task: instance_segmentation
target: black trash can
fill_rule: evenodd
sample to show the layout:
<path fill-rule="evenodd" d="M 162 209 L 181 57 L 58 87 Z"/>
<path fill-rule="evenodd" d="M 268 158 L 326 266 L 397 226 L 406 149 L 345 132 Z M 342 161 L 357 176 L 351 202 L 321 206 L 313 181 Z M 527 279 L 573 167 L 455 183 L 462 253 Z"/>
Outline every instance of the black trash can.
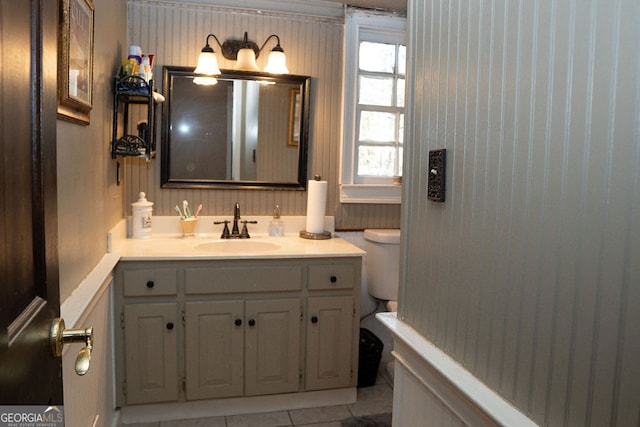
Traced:
<path fill-rule="evenodd" d="M 377 336 L 367 329 L 361 327 L 360 331 L 359 348 L 359 356 L 358 379 L 357 387 L 367 387 L 375 384 L 379 366 L 383 349 L 383 343 Z"/>

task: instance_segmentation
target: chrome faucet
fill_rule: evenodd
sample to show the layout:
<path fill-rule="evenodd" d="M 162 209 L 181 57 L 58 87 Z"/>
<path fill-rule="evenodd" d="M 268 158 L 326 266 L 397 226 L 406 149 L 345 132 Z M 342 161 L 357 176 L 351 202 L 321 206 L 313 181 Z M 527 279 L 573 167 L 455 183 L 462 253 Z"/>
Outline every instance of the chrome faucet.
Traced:
<path fill-rule="evenodd" d="M 224 228 L 221 237 L 222 239 L 239 238 L 250 238 L 246 224 L 249 223 L 256 224 L 258 221 L 251 221 L 241 220 L 239 203 L 236 202 L 234 208 L 234 213 L 232 229 L 230 232 L 228 225 L 230 221 L 229 220 L 219 221 L 214 222 L 214 224 L 224 224 Z M 239 229 L 238 222 L 243 224 L 242 230 Z"/>

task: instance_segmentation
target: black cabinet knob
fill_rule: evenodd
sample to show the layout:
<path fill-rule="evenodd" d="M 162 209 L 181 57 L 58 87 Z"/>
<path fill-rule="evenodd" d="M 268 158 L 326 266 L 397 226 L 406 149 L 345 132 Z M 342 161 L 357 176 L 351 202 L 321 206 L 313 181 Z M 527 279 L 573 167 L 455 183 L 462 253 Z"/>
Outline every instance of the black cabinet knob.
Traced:
<path fill-rule="evenodd" d="M 248 322 L 249 326 L 254 326 L 256 322 L 255 321 L 254 319 L 250 319 Z"/>
<path fill-rule="evenodd" d="M 315 324 L 316 323 L 317 323 L 319 319 L 318 318 L 317 316 L 312 316 L 311 318 L 311 322 Z"/>
<path fill-rule="evenodd" d="M 333 274 L 330 278 L 331 283 L 336 283 L 337 281 L 337 277 L 334 275 Z"/>
<path fill-rule="evenodd" d="M 174 323 L 172 322 L 168 322 L 166 326 L 166 327 L 168 330 L 172 330 L 174 327 Z"/>
<path fill-rule="evenodd" d="M 241 326 L 242 324 L 242 320 L 240 319 L 236 319 L 234 323 L 235 323 L 236 326 Z"/>
<path fill-rule="evenodd" d="M 150 280 L 146 283 L 147 288 L 152 289 L 155 285 L 154 281 Z"/>

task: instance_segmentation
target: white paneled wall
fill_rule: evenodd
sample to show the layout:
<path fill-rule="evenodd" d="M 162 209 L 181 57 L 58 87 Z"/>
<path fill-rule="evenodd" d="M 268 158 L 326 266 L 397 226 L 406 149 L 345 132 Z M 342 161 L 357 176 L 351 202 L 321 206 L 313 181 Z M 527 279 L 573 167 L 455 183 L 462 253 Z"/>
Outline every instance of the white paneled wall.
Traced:
<path fill-rule="evenodd" d="M 400 317 L 541 425 L 637 425 L 640 416 L 640 123 L 640 4 L 637 0 L 511 0 L 409 0 L 409 105 L 406 168 L 403 214 L 404 255 Z M 428 150 L 447 148 L 447 191 L 445 204 L 427 201 Z"/>
<path fill-rule="evenodd" d="M 220 7 L 213 5 L 198 5 L 181 2 L 130 0 L 128 10 L 129 41 L 142 47 L 143 51 L 155 53 L 154 78 L 156 87 L 162 84 L 162 65 L 195 66 L 207 35 L 212 32 L 222 41 L 227 38 L 241 38 L 246 30 L 249 38 L 260 44 L 271 34 L 279 34 L 291 74 L 311 75 L 311 115 L 309 165 L 309 177 L 318 174 L 335 184 L 328 192 L 328 214 L 332 215 L 337 197 L 338 165 L 341 129 L 342 67 L 343 19 Z M 275 203 L 280 203 L 283 215 L 304 215 L 306 211 L 306 192 L 296 191 L 178 190 L 160 190 L 160 162 L 158 158 L 151 163 L 127 158 L 126 177 L 127 197 L 133 200 L 139 191 L 146 191 L 154 203 L 155 215 L 172 215 L 173 205 L 185 198 L 196 204 L 202 202 L 208 215 L 218 215 L 232 212 L 233 203 L 240 202 L 244 214 L 270 214 Z M 234 63 L 219 56 L 220 68 L 233 68 Z M 258 57 L 258 66 L 263 66 L 268 55 Z"/>

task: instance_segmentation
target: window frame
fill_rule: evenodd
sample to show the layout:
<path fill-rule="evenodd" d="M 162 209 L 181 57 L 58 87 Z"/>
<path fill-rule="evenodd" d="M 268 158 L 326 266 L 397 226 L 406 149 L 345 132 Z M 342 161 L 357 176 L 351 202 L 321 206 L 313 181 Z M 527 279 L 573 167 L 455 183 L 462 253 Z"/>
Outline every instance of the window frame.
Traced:
<path fill-rule="evenodd" d="M 358 62 L 360 41 L 368 41 L 382 43 L 398 43 L 406 45 L 406 18 L 395 14 L 349 9 L 346 19 L 345 44 L 345 59 L 344 120 L 341 158 L 340 203 L 370 203 L 397 204 L 401 203 L 401 185 L 395 181 L 393 177 L 369 178 L 367 183 L 358 183 L 356 179 L 357 167 L 355 163 L 357 144 L 355 140 L 356 128 L 359 122 L 357 113 L 358 107 Z M 406 103 L 404 115 L 406 119 Z"/>

